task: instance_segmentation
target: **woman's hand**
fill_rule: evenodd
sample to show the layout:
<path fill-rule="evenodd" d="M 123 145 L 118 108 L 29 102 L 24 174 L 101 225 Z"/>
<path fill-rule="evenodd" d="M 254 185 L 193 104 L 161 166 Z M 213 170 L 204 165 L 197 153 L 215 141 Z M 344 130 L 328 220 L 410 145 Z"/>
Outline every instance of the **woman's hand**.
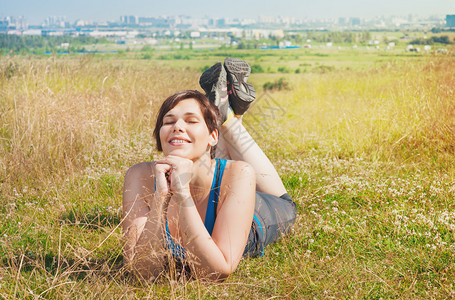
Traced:
<path fill-rule="evenodd" d="M 172 155 L 168 155 L 163 159 L 155 162 L 155 169 L 156 181 L 157 185 L 156 190 L 160 195 L 166 195 L 172 192 L 172 194 L 185 195 L 190 195 L 190 188 L 189 184 L 192 178 L 193 164 L 191 160 L 184 158 Z"/>
<path fill-rule="evenodd" d="M 160 196 L 166 196 L 170 193 L 169 182 L 169 177 L 170 171 L 172 167 L 168 164 L 162 163 L 159 161 L 154 163 L 154 167 L 155 181 L 155 192 Z"/>

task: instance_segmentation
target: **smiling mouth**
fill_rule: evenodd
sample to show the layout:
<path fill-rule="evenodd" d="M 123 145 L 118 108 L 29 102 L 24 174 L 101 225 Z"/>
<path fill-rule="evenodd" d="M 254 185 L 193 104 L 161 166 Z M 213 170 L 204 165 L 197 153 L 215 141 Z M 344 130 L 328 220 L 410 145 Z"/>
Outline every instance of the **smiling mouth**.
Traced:
<path fill-rule="evenodd" d="M 173 139 L 169 141 L 169 143 L 174 144 L 182 144 L 191 143 L 190 141 L 182 139 Z"/>

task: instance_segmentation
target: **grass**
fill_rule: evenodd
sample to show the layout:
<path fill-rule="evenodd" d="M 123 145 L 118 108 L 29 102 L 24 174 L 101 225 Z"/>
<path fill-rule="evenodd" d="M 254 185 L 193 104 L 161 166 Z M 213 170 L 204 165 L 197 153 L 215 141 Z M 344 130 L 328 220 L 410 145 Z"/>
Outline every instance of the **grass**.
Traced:
<path fill-rule="evenodd" d="M 170 273 L 158 283 L 138 282 L 123 270 L 121 251 L 121 192 L 124 174 L 130 165 L 157 157 L 152 136 L 155 113 L 164 97 L 180 89 L 196 88 L 200 69 L 220 58 L 212 52 L 201 52 L 184 63 L 131 57 L 75 56 L 60 58 L 0 57 L 0 245 L 0 298 L 244 298 L 453 298 L 455 234 L 454 175 L 455 90 L 454 59 L 452 55 L 384 56 L 348 51 L 341 57 L 336 52 L 317 57 L 318 49 L 307 56 L 283 53 L 257 56 L 258 51 L 240 51 L 237 56 L 245 55 L 250 62 L 274 67 L 278 63 L 292 70 L 296 64 L 317 64 L 305 58 L 324 59 L 326 65 L 336 66 L 326 71 L 278 74 L 267 72 L 251 76 L 250 81 L 258 88 L 258 100 L 243 120 L 277 167 L 291 195 L 298 202 L 299 217 L 290 235 L 267 249 L 263 258 L 242 260 L 236 272 L 225 282 L 216 284 L 178 278 Z M 288 90 L 261 91 L 262 85 L 282 78 L 290 85 Z"/>

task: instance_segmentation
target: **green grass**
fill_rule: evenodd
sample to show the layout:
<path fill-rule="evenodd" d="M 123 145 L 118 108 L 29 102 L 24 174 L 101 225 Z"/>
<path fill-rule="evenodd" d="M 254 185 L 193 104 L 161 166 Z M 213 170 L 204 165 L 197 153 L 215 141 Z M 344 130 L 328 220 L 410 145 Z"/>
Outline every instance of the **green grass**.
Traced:
<path fill-rule="evenodd" d="M 300 50 L 296 51 L 199 51 L 187 59 L 159 60 L 160 51 L 152 51 L 152 59 L 142 59 L 136 51 L 123 56 L 71 56 L 58 58 L 10 57 L 0 58 L 0 297 L 5 298 L 257 298 L 426 298 L 451 298 L 455 276 L 455 223 L 454 184 L 455 80 L 453 55 L 391 53 L 345 50 Z M 257 87 L 258 99 L 244 119 L 246 125 L 274 163 L 291 195 L 297 201 L 299 216 L 291 234 L 268 248 L 263 258 L 242 260 L 236 272 L 223 283 L 210 283 L 176 277 L 171 272 L 157 283 L 138 282 L 123 270 L 120 222 L 123 176 L 130 165 L 156 157 L 152 133 L 156 110 L 165 97 L 181 89 L 196 88 L 201 68 L 223 59 L 225 54 L 232 54 L 262 66 L 266 72 L 252 75 L 249 80 Z M 261 86 L 282 78 L 289 84 L 289 90 L 263 92 Z M 274 73 L 281 66 L 291 69 L 301 67 L 302 73 Z M 318 66 L 334 66 L 322 72 Z"/>

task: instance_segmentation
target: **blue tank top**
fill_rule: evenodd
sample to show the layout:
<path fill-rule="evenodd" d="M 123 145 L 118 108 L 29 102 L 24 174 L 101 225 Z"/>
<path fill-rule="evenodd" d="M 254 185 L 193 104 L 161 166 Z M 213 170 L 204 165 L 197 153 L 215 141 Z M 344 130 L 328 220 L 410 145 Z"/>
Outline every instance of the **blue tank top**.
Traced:
<path fill-rule="evenodd" d="M 216 163 L 214 175 L 209 196 L 209 200 L 207 206 L 205 219 L 204 224 L 209 234 L 212 235 L 213 230 L 216 217 L 216 214 L 219 197 L 220 186 L 227 160 L 215 158 Z M 168 224 L 166 218 L 166 232 L 165 239 L 166 245 L 170 251 L 171 250 L 174 257 L 181 260 L 185 259 L 185 252 L 184 248 L 180 245 L 174 242 L 170 234 Z"/>

